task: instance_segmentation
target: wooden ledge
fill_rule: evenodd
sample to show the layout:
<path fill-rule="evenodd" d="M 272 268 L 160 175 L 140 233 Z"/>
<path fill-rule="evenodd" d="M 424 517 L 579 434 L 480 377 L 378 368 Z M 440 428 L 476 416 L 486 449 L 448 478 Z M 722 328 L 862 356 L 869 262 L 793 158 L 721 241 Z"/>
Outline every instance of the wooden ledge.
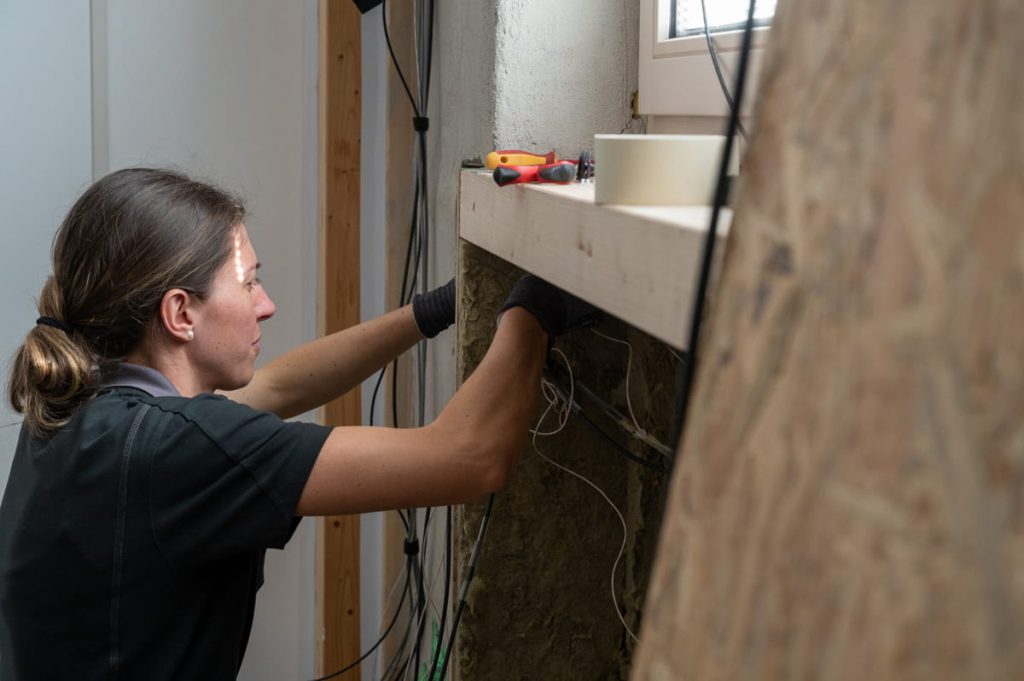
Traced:
<path fill-rule="evenodd" d="M 466 171 L 461 174 L 459 209 L 459 237 L 521 268 L 543 278 L 678 349 L 685 349 L 697 272 L 711 212 L 709 207 L 650 207 L 594 205 L 594 184 L 497 186 L 488 172 Z M 731 218 L 731 210 L 722 212 L 719 237 L 722 246 Z"/>

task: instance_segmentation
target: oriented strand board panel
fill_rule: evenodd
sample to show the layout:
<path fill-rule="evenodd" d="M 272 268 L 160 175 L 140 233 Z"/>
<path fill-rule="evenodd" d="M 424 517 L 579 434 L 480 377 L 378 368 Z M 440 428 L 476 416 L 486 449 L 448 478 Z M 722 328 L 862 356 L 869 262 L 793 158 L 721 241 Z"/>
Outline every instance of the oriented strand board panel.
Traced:
<path fill-rule="evenodd" d="M 701 207 L 645 207 L 594 205 L 594 184 L 497 186 L 489 173 L 462 172 L 459 219 L 459 237 L 586 300 L 680 350 L 686 345 L 696 273 L 710 218 L 710 209 Z M 720 234 L 727 234 L 730 211 L 724 211 L 720 219 Z"/>
<path fill-rule="evenodd" d="M 634 680 L 801 679 L 832 681 L 1018 680 L 1024 678 L 1024 106 L 1024 4 L 1016 0 L 908 0 L 904 2 L 793 0 L 780 3 L 764 73 L 759 118 L 702 352 L 694 400 L 670 492 Z"/>

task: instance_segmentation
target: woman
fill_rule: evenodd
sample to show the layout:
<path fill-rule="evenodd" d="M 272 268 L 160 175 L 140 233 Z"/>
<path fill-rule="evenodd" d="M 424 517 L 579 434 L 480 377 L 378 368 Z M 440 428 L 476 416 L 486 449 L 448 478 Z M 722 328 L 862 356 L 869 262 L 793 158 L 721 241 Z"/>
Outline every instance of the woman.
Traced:
<path fill-rule="evenodd" d="M 138 168 L 114 172 L 91 186 L 72 208 L 54 240 L 52 273 L 39 298 L 39 319 L 15 357 L 9 389 L 11 404 L 25 417 L 0 515 L 0 679 L 234 679 L 249 635 L 265 548 L 284 546 L 301 516 L 350 513 L 465 502 L 502 488 L 526 436 L 548 342 L 577 316 L 577 302 L 534 277 L 520 280 L 506 303 L 492 345 L 480 366 L 430 426 L 412 429 L 325 426 L 281 421 L 324 403 L 350 389 L 425 336 L 432 336 L 454 321 L 453 285 L 420 296 L 412 305 L 300 347 L 254 371 L 262 323 L 276 310 L 256 275 L 260 264 L 246 231 L 241 203 L 218 189 L 165 170 Z"/>

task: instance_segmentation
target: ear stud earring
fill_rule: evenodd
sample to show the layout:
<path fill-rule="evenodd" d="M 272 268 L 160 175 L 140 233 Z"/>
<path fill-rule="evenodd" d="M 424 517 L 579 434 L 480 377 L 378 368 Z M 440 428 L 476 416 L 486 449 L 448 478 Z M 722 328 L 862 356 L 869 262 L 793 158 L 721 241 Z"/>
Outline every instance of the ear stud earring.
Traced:
<path fill-rule="evenodd" d="M 189 342 L 190 341 L 194 339 L 194 332 L 191 328 L 186 331 L 186 338 Z"/>

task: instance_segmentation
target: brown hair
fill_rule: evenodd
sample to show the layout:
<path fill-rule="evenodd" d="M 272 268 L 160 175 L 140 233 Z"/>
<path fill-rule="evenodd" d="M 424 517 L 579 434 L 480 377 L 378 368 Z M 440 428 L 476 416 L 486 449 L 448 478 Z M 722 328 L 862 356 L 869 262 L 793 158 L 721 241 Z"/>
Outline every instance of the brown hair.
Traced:
<path fill-rule="evenodd" d="M 124 357 L 139 345 L 158 311 L 164 292 L 179 287 L 201 298 L 205 296 L 217 271 L 229 256 L 233 236 L 246 214 L 240 200 L 213 186 L 164 169 L 132 168 L 112 173 L 92 184 L 71 208 L 56 235 L 52 251 L 53 272 L 44 285 L 38 301 L 39 315 L 59 320 L 71 328 L 69 332 L 43 323 L 33 327 L 14 357 L 9 385 L 9 401 L 35 435 L 51 432 L 65 425 L 77 408 L 95 394 L 99 374 L 105 365 Z"/>

